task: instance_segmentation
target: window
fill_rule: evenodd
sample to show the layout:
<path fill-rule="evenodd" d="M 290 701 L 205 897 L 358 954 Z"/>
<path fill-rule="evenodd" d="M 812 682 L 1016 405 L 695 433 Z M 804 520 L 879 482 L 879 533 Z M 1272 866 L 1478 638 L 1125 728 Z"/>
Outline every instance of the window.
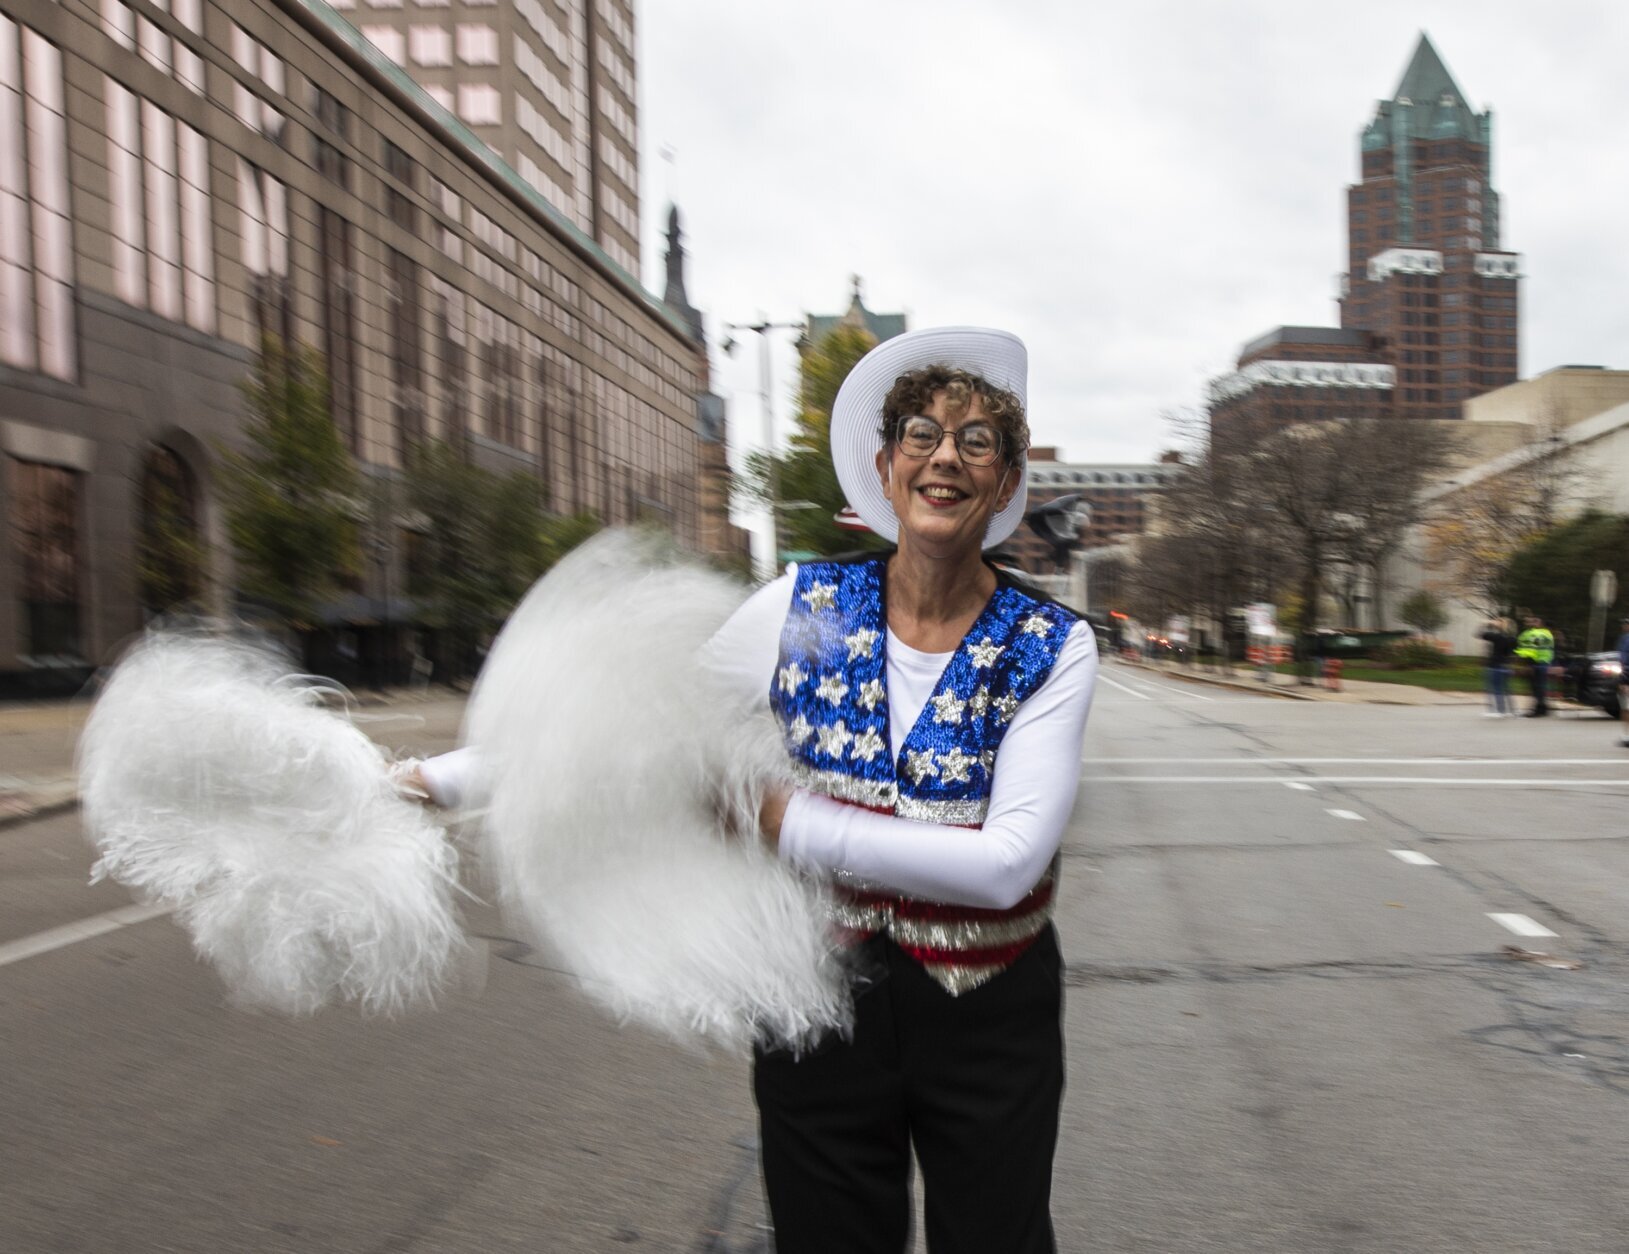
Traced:
<path fill-rule="evenodd" d="M 213 269 L 213 244 L 210 207 L 208 142 L 205 136 L 184 123 L 177 123 L 180 164 L 181 229 L 183 249 L 183 281 L 186 321 L 195 328 L 212 333 L 215 328 Z"/>
<path fill-rule="evenodd" d="M 499 92 L 494 86 L 478 84 L 459 84 L 458 89 L 458 115 L 467 123 L 473 125 L 501 125 L 501 110 Z"/>
<path fill-rule="evenodd" d="M 498 65 L 498 33 L 492 26 L 460 23 L 456 28 L 458 57 L 464 64 L 478 66 Z"/>
<path fill-rule="evenodd" d="M 421 333 L 422 319 L 417 266 L 405 255 L 394 249 L 389 250 L 391 359 L 395 398 L 395 419 L 398 453 L 404 458 L 411 447 L 422 441 L 425 434 L 425 412 Z"/>
<path fill-rule="evenodd" d="M 351 223 L 324 204 L 318 211 L 319 276 L 324 326 L 324 344 L 329 370 L 330 409 L 335 424 L 353 453 L 360 452 L 356 373 L 357 346 L 355 338 Z"/>
<path fill-rule="evenodd" d="M 443 27 L 427 25 L 413 25 L 408 31 L 408 53 L 414 64 L 429 67 L 443 67 L 453 65 L 451 34 Z"/>
<path fill-rule="evenodd" d="M 405 38 L 403 32 L 389 26 L 365 25 L 360 28 L 362 35 L 382 53 L 396 63 L 401 65 L 405 60 Z"/>
<path fill-rule="evenodd" d="M 142 135 L 148 253 L 148 305 L 165 319 L 180 320 L 182 312 L 181 246 L 175 120 L 151 102 L 143 100 L 142 105 Z"/>
<path fill-rule="evenodd" d="M 78 472 L 58 466 L 7 458 L 10 536 L 18 571 L 20 653 L 37 661 L 48 659 L 82 661 L 80 616 L 81 550 L 80 539 L 81 477 Z"/>
<path fill-rule="evenodd" d="M 0 361 L 64 378 L 73 378 L 76 366 L 72 294 L 73 278 L 72 229 L 69 211 L 61 51 L 36 33 L 0 15 Z"/>
<path fill-rule="evenodd" d="M 453 93 L 450 88 L 442 86 L 429 86 L 424 88 L 427 95 L 439 105 L 450 113 L 455 112 L 455 102 Z"/>

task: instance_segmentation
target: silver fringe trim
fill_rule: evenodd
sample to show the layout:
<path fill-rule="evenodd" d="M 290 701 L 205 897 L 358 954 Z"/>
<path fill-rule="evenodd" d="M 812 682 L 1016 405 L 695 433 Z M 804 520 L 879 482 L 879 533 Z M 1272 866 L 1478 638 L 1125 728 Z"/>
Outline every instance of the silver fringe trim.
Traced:
<path fill-rule="evenodd" d="M 1046 926 L 1052 915 L 1050 903 L 1018 918 L 1002 921 L 943 921 L 893 918 L 888 924 L 889 936 L 903 946 L 929 947 L 943 950 L 962 951 L 1014 944 L 1038 935 Z"/>
<path fill-rule="evenodd" d="M 958 996 L 980 986 L 1002 972 L 1009 964 L 947 965 L 922 963 L 924 970 L 953 996 Z"/>
<path fill-rule="evenodd" d="M 862 780 L 838 771 L 817 770 L 799 762 L 793 762 L 793 776 L 799 786 L 814 792 L 858 805 L 892 810 L 898 799 L 897 783 Z"/>
<path fill-rule="evenodd" d="M 987 816 L 989 805 L 988 798 L 957 800 L 925 800 L 899 796 L 894 810 L 897 816 L 919 821 L 962 826 L 982 823 Z"/>

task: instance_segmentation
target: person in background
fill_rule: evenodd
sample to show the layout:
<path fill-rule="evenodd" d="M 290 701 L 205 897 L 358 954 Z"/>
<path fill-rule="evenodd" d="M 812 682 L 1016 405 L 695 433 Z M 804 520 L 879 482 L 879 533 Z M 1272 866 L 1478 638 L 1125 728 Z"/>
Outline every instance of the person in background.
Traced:
<path fill-rule="evenodd" d="M 1508 690 L 1512 656 L 1516 646 L 1516 638 L 1511 630 L 1513 624 L 1506 618 L 1493 618 L 1488 621 L 1485 630 L 1480 633 L 1480 638 L 1488 644 L 1485 665 L 1485 681 L 1489 705 L 1484 717 L 1502 717 L 1514 715 L 1516 711 Z"/>
<path fill-rule="evenodd" d="M 1548 672 L 1554 657 L 1554 638 L 1539 616 L 1529 613 L 1524 620 L 1524 629 L 1517 641 L 1515 655 L 1528 663 L 1534 705 L 1525 717 L 1543 717 L 1548 714 L 1547 695 Z"/>

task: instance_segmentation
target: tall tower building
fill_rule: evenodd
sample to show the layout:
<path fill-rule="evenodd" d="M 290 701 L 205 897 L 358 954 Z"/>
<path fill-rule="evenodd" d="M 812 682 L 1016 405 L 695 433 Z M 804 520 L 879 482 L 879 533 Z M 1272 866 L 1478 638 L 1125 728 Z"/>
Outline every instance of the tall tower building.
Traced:
<path fill-rule="evenodd" d="M 639 276 L 638 144 L 634 0 L 404 0 L 356 0 L 332 0 L 375 46 L 398 64 L 632 276 Z"/>
<path fill-rule="evenodd" d="M 1500 197 L 1492 183 L 1492 113 L 1476 113 L 1424 33 L 1392 98 L 1381 102 L 1361 137 L 1361 180 L 1348 188 L 1348 271 L 1342 282 L 1341 327 L 1376 332 L 1397 372 L 1393 409 L 1397 416 L 1458 417 L 1460 401 L 1517 380 L 1519 256 L 1501 248 Z"/>
<path fill-rule="evenodd" d="M 1208 398 L 1213 438 L 1245 438 L 1295 422 L 1342 417 L 1459 418 L 1463 401 L 1517 379 L 1520 256 L 1502 248 L 1499 195 L 1492 186 L 1492 115 L 1472 108 L 1424 33 L 1392 98 L 1380 101 L 1360 140 L 1360 180 L 1348 187 L 1347 271 L 1340 277 L 1340 327 L 1280 326 L 1243 345 L 1234 371 L 1211 381 Z"/>

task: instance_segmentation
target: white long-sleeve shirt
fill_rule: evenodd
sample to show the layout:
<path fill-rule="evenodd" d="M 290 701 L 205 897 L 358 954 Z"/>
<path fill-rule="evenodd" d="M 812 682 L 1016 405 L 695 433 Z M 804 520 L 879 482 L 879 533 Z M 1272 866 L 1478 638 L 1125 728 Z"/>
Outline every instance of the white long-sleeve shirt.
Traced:
<path fill-rule="evenodd" d="M 997 755 L 987 816 L 980 829 L 933 824 L 881 814 L 797 789 L 790 801 L 780 829 L 779 856 L 797 865 L 827 872 L 845 872 L 915 897 L 1000 910 L 1014 905 L 1034 886 L 1057 851 L 1074 802 L 1080 771 L 1080 750 L 1098 669 L 1095 635 L 1084 620 L 1073 627 L 1049 676 L 1013 716 Z M 779 656 L 780 638 L 794 589 L 794 575 L 785 575 L 756 591 L 703 648 L 700 660 L 745 707 L 767 704 Z M 891 744 L 902 745 L 954 653 L 923 653 L 887 632 L 886 669 Z M 421 770 L 434 801 L 453 807 L 474 803 L 482 791 L 479 756 L 468 748 L 425 761 Z"/>

